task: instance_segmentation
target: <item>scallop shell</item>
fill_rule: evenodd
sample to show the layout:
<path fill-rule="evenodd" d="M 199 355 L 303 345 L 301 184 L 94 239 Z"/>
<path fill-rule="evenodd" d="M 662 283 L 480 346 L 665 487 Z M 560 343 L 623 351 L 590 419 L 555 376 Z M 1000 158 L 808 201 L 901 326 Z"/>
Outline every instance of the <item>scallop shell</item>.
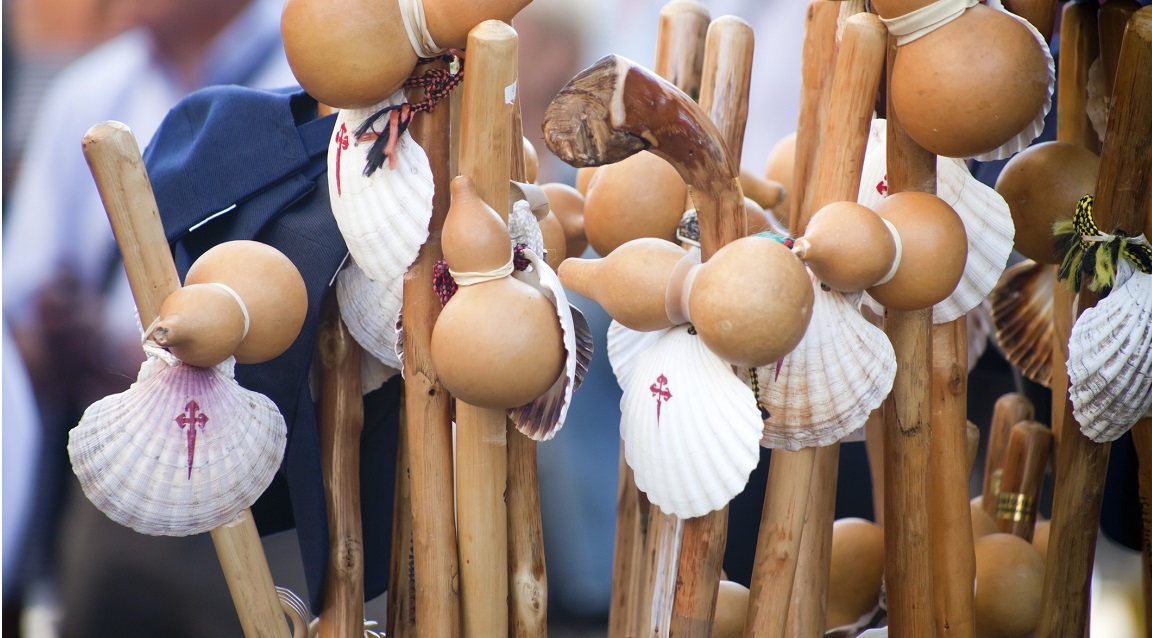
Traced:
<path fill-rule="evenodd" d="M 891 390 L 896 370 L 895 354 L 887 335 L 860 314 L 860 293 L 847 294 L 821 290 L 818 279 L 809 271 L 815 291 L 811 322 L 801 342 L 776 365 L 756 368 L 754 381 L 750 371 L 741 369 L 741 375 L 756 391 L 760 404 L 769 414 L 764 420 L 761 446 L 792 450 L 834 443 L 863 426 L 871 412 L 881 404 Z"/>
<path fill-rule="evenodd" d="M 966 314 L 967 354 L 967 368 L 970 373 L 986 350 L 990 337 L 994 331 L 994 326 L 991 312 L 991 303 L 986 299 Z"/>
<path fill-rule="evenodd" d="M 1097 443 L 1113 441 L 1129 430 L 1135 422 L 1152 409 L 1152 276 L 1134 271 L 1130 264 L 1123 260 L 1118 264 L 1115 288 L 1095 306 L 1084 311 L 1073 325 L 1068 354 L 1069 392 L 1075 418 L 1084 434 Z"/>
<path fill-rule="evenodd" d="M 607 352 L 610 364 L 616 377 L 618 385 L 622 388 L 626 387 L 627 377 L 635 366 L 637 359 L 661 337 L 669 328 L 653 331 L 637 331 L 626 327 L 615 320 L 611 320 L 607 332 Z"/>
<path fill-rule="evenodd" d="M 228 523 L 257 500 L 271 482 L 282 461 L 286 443 L 286 423 L 273 402 L 265 396 L 242 387 L 233 379 L 234 358 L 208 369 L 185 365 L 158 347 L 146 346 L 147 358 L 135 383 L 125 392 L 107 397 L 90 406 L 69 436 L 68 449 L 74 471 L 88 499 L 111 519 L 146 535 L 183 536 L 209 531 Z"/>
<path fill-rule="evenodd" d="M 398 322 L 403 300 L 403 277 L 382 281 L 374 281 L 354 259 L 336 276 L 336 291 L 341 317 L 355 341 L 369 354 L 395 373 L 402 368 L 402 361 L 398 349 Z"/>
<path fill-rule="evenodd" d="M 965 163 L 957 159 L 937 157 L 937 195 L 955 209 L 964 224 L 968 240 L 968 254 L 962 279 L 950 296 L 933 307 L 933 323 L 940 324 L 957 319 L 986 299 L 1004 270 L 1013 248 L 1014 228 L 1009 207 L 1001 195 L 972 176 Z M 886 176 L 886 120 L 876 119 L 872 124 L 861 180 L 858 202 L 873 209 L 887 193 Z"/>
<path fill-rule="evenodd" d="M 1007 269 L 990 296 L 991 306 L 997 341 L 1008 362 L 1020 370 L 1023 376 L 1044 386 L 1051 385 L 1051 361 L 1054 338 L 1053 313 L 1053 290 L 1055 283 L 1055 271 L 1053 267 L 1026 260 Z"/>
<path fill-rule="evenodd" d="M 562 330 L 566 354 L 564 371 L 544 394 L 528 404 L 510 410 L 510 416 L 522 433 L 537 441 L 546 441 L 552 438 L 563 426 L 574 390 L 580 386 L 591 362 L 593 342 L 590 328 L 582 313 L 568 303 L 565 290 L 554 271 L 529 248 L 522 252 L 532 266 L 531 272 L 517 271 L 512 275 L 541 289 L 555 306 Z"/>
<path fill-rule="evenodd" d="M 357 143 L 354 132 L 367 118 L 385 106 L 405 102 L 403 92 L 398 92 L 384 102 L 365 109 L 347 109 L 339 111 L 328 155 L 329 192 L 333 214 L 352 256 L 372 280 L 385 281 L 401 278 L 416 258 L 420 248 L 428 238 L 434 188 L 431 170 L 426 154 L 407 131 L 400 136 L 396 150 L 388 156 L 396 167 L 385 166 L 366 176 L 364 172 L 371 141 Z"/>
<path fill-rule="evenodd" d="M 621 428 L 626 460 L 633 471 L 637 485 L 662 511 L 684 518 L 698 517 L 722 507 L 744 488 L 759 459 L 758 444 L 763 427 L 754 396 L 725 362 L 711 352 L 686 324 L 662 332 L 654 344 L 638 357 L 628 375 L 621 401 Z"/>
<path fill-rule="evenodd" d="M 1028 125 L 1014 137 L 995 149 L 986 153 L 975 156 L 971 159 L 984 162 L 1009 158 L 1027 147 L 1043 132 L 1045 125 L 1045 119 L 1052 105 L 1052 97 L 1055 86 L 1055 63 L 1047 42 L 1041 33 L 1027 20 L 1007 10 L 1003 12 L 1020 21 L 1029 31 L 1038 42 L 1046 59 L 1048 89 L 1042 108 Z"/>

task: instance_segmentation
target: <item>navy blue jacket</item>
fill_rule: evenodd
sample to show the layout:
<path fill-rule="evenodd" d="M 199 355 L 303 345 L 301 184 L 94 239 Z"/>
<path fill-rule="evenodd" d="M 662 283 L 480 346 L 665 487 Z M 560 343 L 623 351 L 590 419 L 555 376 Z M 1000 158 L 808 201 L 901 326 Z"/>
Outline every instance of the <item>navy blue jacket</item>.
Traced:
<path fill-rule="evenodd" d="M 329 540 L 322 478 L 316 408 L 309 393 L 308 372 L 315 353 L 319 306 L 348 251 L 331 212 L 326 179 L 326 154 L 336 115 L 317 118 L 317 102 L 303 92 L 273 92 L 232 86 L 206 88 L 187 97 L 168 114 L 143 155 L 181 279 L 195 259 L 213 246 L 228 240 L 249 239 L 272 245 L 288 256 L 302 273 L 308 290 L 309 309 L 301 334 L 287 352 L 268 363 L 236 366 L 236 379 L 243 386 L 266 395 L 276 403 L 288 423 L 288 442 L 284 463 L 275 481 L 252 509 L 262 535 L 296 527 L 312 609 L 319 609 L 327 565 Z M 387 588 L 388 579 L 399 387 L 397 379 L 365 398 L 365 420 L 361 451 L 361 492 L 366 598 L 375 598 Z"/>

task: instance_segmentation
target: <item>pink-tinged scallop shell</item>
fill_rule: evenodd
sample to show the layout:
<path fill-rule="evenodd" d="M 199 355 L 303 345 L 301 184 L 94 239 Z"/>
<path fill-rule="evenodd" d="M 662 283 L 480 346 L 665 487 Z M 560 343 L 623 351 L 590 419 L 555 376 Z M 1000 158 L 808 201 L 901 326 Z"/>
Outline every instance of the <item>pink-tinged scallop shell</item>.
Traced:
<path fill-rule="evenodd" d="M 383 102 L 365 109 L 347 109 L 339 111 L 328 153 L 328 185 L 333 214 L 352 256 L 371 279 L 385 282 L 401 278 L 416 258 L 420 248 L 428 238 L 434 188 L 431 170 L 426 154 L 407 131 L 400 136 L 396 148 L 385 165 L 366 177 L 365 167 L 372 140 L 357 141 L 355 132 L 366 119 L 384 107 L 405 102 L 403 92 L 399 92 Z"/>
<path fill-rule="evenodd" d="M 1074 415 L 1083 433 L 1095 442 L 1114 441 L 1130 429 L 1134 423 L 1152 409 L 1152 276 L 1134 271 L 1130 264 L 1121 259 L 1116 272 L 1116 285 L 1109 294 L 1079 316 L 1073 326 L 1068 352 L 1069 393 Z"/>
<path fill-rule="evenodd" d="M 1054 338 L 1053 313 L 1053 290 L 1055 283 L 1055 269 L 1051 266 L 1026 260 L 1007 269 L 990 296 L 991 306 L 997 341 L 1007 361 L 1019 369 L 1023 376 L 1044 386 L 1051 385 L 1051 362 Z"/>
<path fill-rule="evenodd" d="M 566 354 L 564 371 L 545 393 L 530 403 L 510 410 L 509 415 L 522 433 L 537 441 L 546 441 L 552 438 L 563 426 L 574 390 L 580 386 L 591 362 L 593 344 L 591 331 L 583 313 L 568 303 L 565 290 L 554 271 L 529 248 L 522 252 L 532 266 L 532 271 L 515 271 L 512 275 L 541 289 L 555 306 L 562 330 Z"/>
<path fill-rule="evenodd" d="M 937 157 L 937 195 L 955 210 L 963 222 L 968 240 L 968 254 L 962 279 L 950 296 L 933 307 L 933 322 L 938 324 L 956 320 L 986 299 L 1004 270 L 1013 247 L 1014 227 L 1008 205 L 1001 195 L 972 176 L 962 160 Z M 872 125 L 862 172 L 858 202 L 873 209 L 887 193 L 886 172 L 886 120 L 876 119 Z M 867 297 L 866 303 L 877 309 L 876 302 Z"/>
<path fill-rule="evenodd" d="M 755 381 L 750 370 L 741 370 L 740 374 L 757 392 L 760 404 L 767 412 L 763 425 L 762 446 L 792 450 L 834 443 L 863 426 L 871 412 L 881 404 L 892 388 L 896 370 L 896 358 L 891 344 L 884 332 L 867 320 L 860 312 L 860 293 L 849 294 L 822 290 L 818 279 L 809 271 L 815 294 L 811 322 L 800 343 L 777 364 L 755 369 Z"/>
<path fill-rule="evenodd" d="M 711 352 L 686 324 L 661 332 L 655 343 L 637 358 L 626 378 L 621 401 L 621 428 L 626 460 L 633 471 L 637 485 L 662 511 L 684 518 L 698 517 L 722 507 L 744 488 L 759 459 L 759 442 L 763 427 L 753 394 L 727 363 Z"/>
<path fill-rule="evenodd" d="M 271 482 L 282 461 L 286 443 L 286 423 L 272 400 L 242 387 L 233 379 L 234 358 L 210 369 L 184 365 L 162 349 L 146 346 L 148 356 L 135 383 L 125 392 L 107 397 L 91 405 L 70 434 L 68 447 L 73 469 L 88 499 L 112 520 L 147 535 L 183 536 L 205 532 L 228 523 L 257 500 Z"/>
<path fill-rule="evenodd" d="M 336 291 L 341 317 L 355 341 L 370 355 L 394 373 L 402 369 L 402 361 L 398 349 L 399 332 L 398 325 L 403 299 L 403 277 L 382 281 L 372 280 L 354 259 L 336 275 Z"/>

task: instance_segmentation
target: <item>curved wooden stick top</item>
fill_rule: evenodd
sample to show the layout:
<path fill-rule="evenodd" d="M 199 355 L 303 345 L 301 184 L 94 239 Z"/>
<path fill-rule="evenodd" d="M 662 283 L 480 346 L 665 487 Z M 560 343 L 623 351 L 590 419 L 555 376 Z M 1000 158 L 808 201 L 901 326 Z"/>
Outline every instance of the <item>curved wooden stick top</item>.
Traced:
<path fill-rule="evenodd" d="M 546 145 L 557 157 L 575 167 L 598 166 L 622 160 L 642 150 L 648 150 L 672 164 L 687 184 L 699 215 L 703 258 L 707 258 L 727 241 L 744 235 L 743 197 L 738 178 L 738 167 L 725 146 L 719 131 L 699 105 L 672 84 L 626 58 L 610 54 L 579 74 L 556 95 L 545 114 L 543 129 Z"/>

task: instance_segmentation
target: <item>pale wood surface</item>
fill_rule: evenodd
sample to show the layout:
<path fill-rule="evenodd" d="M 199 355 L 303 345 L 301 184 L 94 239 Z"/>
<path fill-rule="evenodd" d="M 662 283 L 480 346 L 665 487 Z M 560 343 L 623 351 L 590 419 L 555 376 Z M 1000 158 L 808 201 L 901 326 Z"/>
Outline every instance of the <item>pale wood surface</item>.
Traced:
<path fill-rule="evenodd" d="M 974 630 L 973 586 L 976 568 L 969 496 L 969 469 L 967 449 L 967 318 L 961 317 L 951 322 L 932 326 L 932 435 L 930 443 L 930 515 L 932 554 L 934 610 L 937 637 L 972 637 Z"/>
<path fill-rule="evenodd" d="M 460 614 L 459 569 L 454 502 L 452 431 L 449 395 L 440 382 L 431 361 L 430 348 L 432 329 L 442 307 L 432 288 L 434 264 L 442 257 L 440 234 L 450 202 L 449 183 L 454 174 L 449 169 L 452 123 L 452 108 L 442 107 L 414 119 L 411 129 L 412 135 L 428 156 L 435 187 L 429 237 L 416 260 L 409 268 L 404 284 L 403 312 L 405 336 L 404 383 L 406 416 L 404 427 L 407 436 L 412 497 L 413 560 L 416 582 L 415 599 L 417 623 L 423 635 L 454 638 L 460 635 Z"/>
<path fill-rule="evenodd" d="M 802 78 L 793 177 L 793 193 L 790 198 L 789 231 L 798 236 L 803 226 L 802 220 L 809 218 L 814 211 L 811 205 L 812 194 L 816 184 L 814 177 L 819 158 L 820 132 L 824 131 L 836 62 L 836 37 L 839 3 L 826 0 L 813 0 L 808 7 L 802 57 Z"/>
<path fill-rule="evenodd" d="M 808 504 L 799 551 L 795 581 L 789 603 L 785 635 L 791 638 L 816 638 L 824 635 L 827 612 L 828 585 L 831 562 L 832 528 L 834 522 L 840 446 L 839 442 L 816 448 Z"/>
<path fill-rule="evenodd" d="M 1142 598 L 1144 602 L 1145 618 L 1145 637 L 1152 637 L 1152 624 L 1147 616 L 1152 615 L 1152 419 L 1145 418 L 1137 422 L 1131 431 L 1138 459 L 1138 485 L 1141 508 L 1141 518 L 1143 523 L 1142 540 Z"/>
<path fill-rule="evenodd" d="M 1040 493 L 1049 459 L 1052 439 L 1052 433 L 1046 425 L 1033 421 L 1024 421 L 1013 426 L 1006 454 L 1001 483 L 1001 490 L 996 514 L 994 518 L 999 532 L 1012 533 L 1031 542 L 1037 515 Z"/>
<path fill-rule="evenodd" d="M 1007 0 L 1004 4 L 1011 11 L 1017 15 L 1026 19 L 1036 28 L 1047 41 L 1051 41 L 1056 14 L 1057 6 L 1056 0 Z"/>
<path fill-rule="evenodd" d="M 328 567 L 324 583 L 324 602 L 319 614 L 319 630 L 321 638 L 333 638 L 353 635 L 364 628 L 364 560 L 360 505 L 360 440 L 364 419 L 360 369 L 361 350 L 342 321 L 334 290 L 330 290 L 322 304 L 318 331 L 316 357 L 320 378 L 318 426 L 320 434 L 320 451 L 329 533 Z"/>
<path fill-rule="evenodd" d="M 407 429 L 401 425 L 398 432 L 397 447 L 397 465 L 395 479 L 392 540 L 386 612 L 387 618 L 385 626 L 387 635 L 394 638 L 413 638 L 418 635 L 416 620 L 416 582 L 415 578 L 411 468 Z M 407 421 L 406 406 L 402 403 L 400 423 Z"/>
<path fill-rule="evenodd" d="M 699 98 L 701 87 L 703 61 L 705 54 L 705 36 L 711 20 L 708 8 L 701 2 L 694 0 L 672 0 L 661 7 L 657 28 L 657 46 L 652 70 L 683 91 L 694 100 Z"/>
<path fill-rule="evenodd" d="M 136 140 L 126 125 L 110 121 L 98 124 L 89 129 L 83 140 L 83 151 L 95 181 L 122 255 L 142 325 L 147 326 L 156 318 L 163 301 L 180 283 L 163 230 L 154 196 Z M 245 634 L 249 638 L 272 636 L 287 638 L 290 634 L 250 509 L 245 509 L 232 524 L 212 530 L 211 535 Z"/>
<path fill-rule="evenodd" d="M 885 405 L 885 573 L 894 575 L 886 580 L 889 631 L 892 638 L 920 638 L 933 636 L 935 631 L 928 509 L 923 506 L 930 499 L 931 445 L 931 308 L 917 311 L 887 311 L 885 329 L 895 350 L 898 366 L 892 391 Z M 910 191 L 936 192 L 936 157 L 916 144 L 905 132 L 889 99 L 888 109 L 887 166 L 890 193 Z M 889 44 L 889 70 L 895 54 L 895 44 Z"/>
<path fill-rule="evenodd" d="M 1044 607 L 1037 633 L 1038 638 L 1082 636 L 1087 627 L 1092 566 L 1110 444 L 1095 444 L 1068 426 L 1057 450 L 1052 515 L 1044 590 Z M 1152 67 L 1152 9 L 1145 8 L 1136 12 L 1128 22 L 1115 78 L 1115 86 L 1095 196 L 1094 218 L 1098 226 L 1107 232 L 1117 228 L 1140 232 L 1147 222 L 1152 201 L 1152 184 L 1146 177 L 1152 173 L 1152 112 L 1152 75 L 1146 71 Z M 1096 304 L 1098 296 L 1085 288 L 1079 294 L 1078 313 Z M 1063 418 L 1070 424 L 1074 422 L 1069 402 Z"/>
<path fill-rule="evenodd" d="M 461 580 L 461 611 L 464 637 L 483 638 L 508 635 L 508 535 L 505 493 L 507 486 L 507 448 L 506 411 L 480 408 L 457 400 L 457 514 Z M 472 30 L 468 39 L 468 69 L 464 82 L 460 142 L 460 173 L 471 178 L 481 198 L 506 220 L 512 144 L 511 127 L 517 63 L 517 33 L 508 25 L 498 21 L 485 21 Z"/>

